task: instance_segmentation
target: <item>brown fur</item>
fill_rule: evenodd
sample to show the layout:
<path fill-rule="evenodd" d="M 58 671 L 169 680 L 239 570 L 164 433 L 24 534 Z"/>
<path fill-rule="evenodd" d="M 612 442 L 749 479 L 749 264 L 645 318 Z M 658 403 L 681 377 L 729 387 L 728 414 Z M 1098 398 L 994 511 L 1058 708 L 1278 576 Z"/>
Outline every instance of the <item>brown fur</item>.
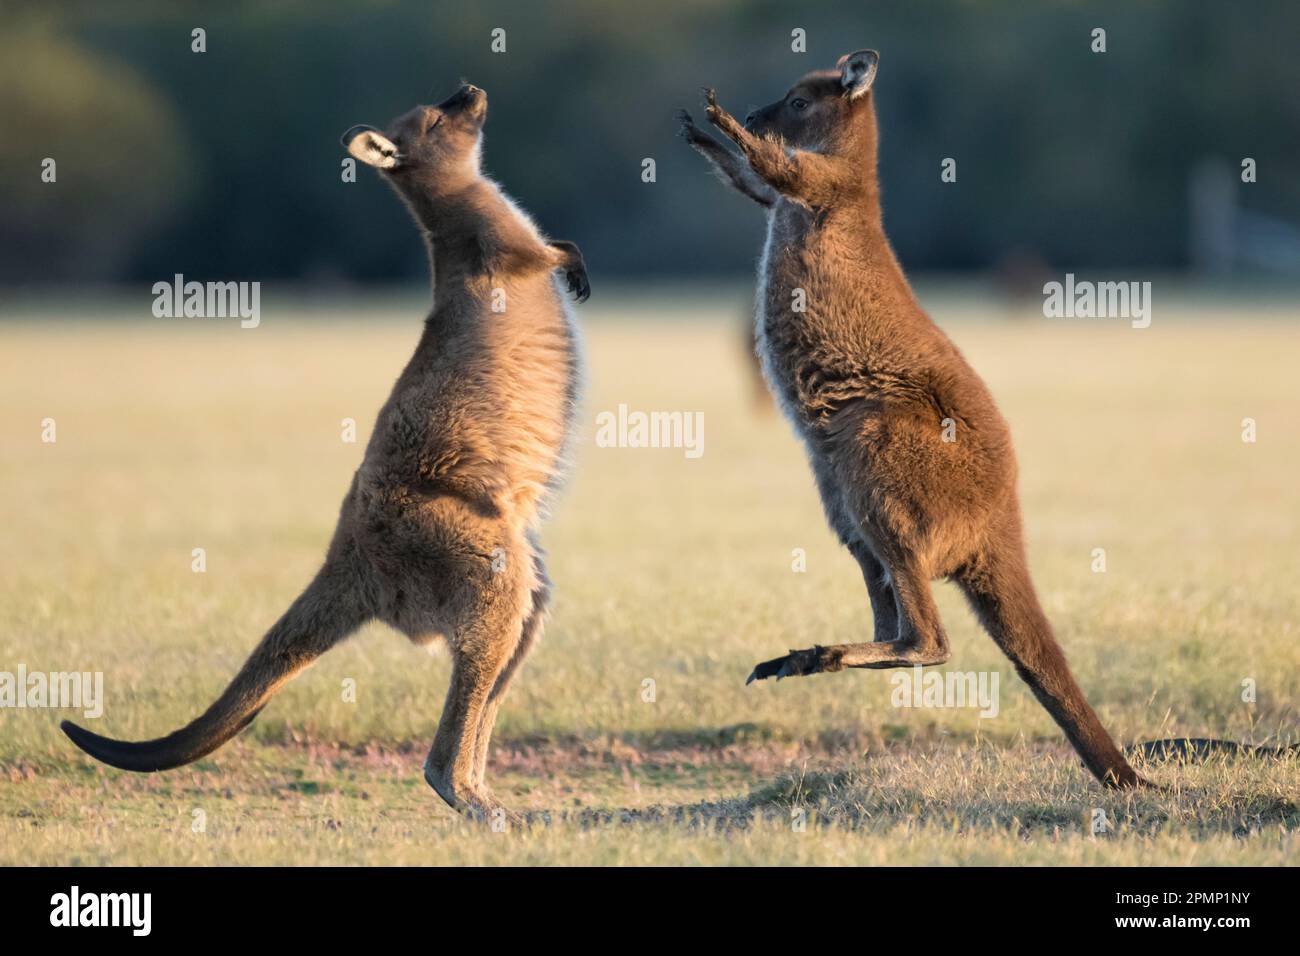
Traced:
<path fill-rule="evenodd" d="M 877 126 L 871 89 L 879 59 L 872 50 L 842 57 L 837 69 L 807 74 L 781 100 L 751 114 L 743 128 L 706 90 L 707 119 L 740 148 L 739 157 L 681 113 L 682 135 L 739 191 L 768 208 L 769 226 L 759 277 L 755 334 L 766 378 L 805 444 L 829 522 L 861 566 L 873 609 L 873 642 L 817 647 L 759 664 L 750 679 L 871 668 L 940 664 L 951 654 L 930 590 L 933 578 L 952 578 L 963 589 L 981 621 L 1100 781 L 1116 787 L 1141 783 L 1084 698 L 1042 612 L 1027 570 L 1016 489 L 1016 466 L 1009 430 L 984 383 L 918 304 L 884 232 L 876 170 Z M 792 308 L 796 289 L 806 294 L 806 311 Z M 943 441 L 945 419 L 955 426 L 955 442 Z"/>
<path fill-rule="evenodd" d="M 167 737 L 144 743 L 114 742 L 65 723 L 70 738 L 96 758 L 125 769 L 150 772 L 188 763 L 214 750 L 245 726 L 283 683 L 365 622 L 377 617 L 421 645 L 445 639 L 454 660 L 444 711 L 425 767 L 425 778 L 445 801 L 456 809 L 485 812 L 498 806 L 483 780 L 492 725 L 506 688 L 541 631 L 550 589 L 535 535 L 545 496 L 560 476 L 581 372 L 578 339 L 552 272 L 564 268 L 571 290 L 585 298 L 587 285 L 580 252 L 572 243 L 549 243 L 479 169 L 478 153 L 487 95 L 468 85 L 437 107 L 418 107 L 394 122 L 386 135 L 357 126 L 346 137 L 350 152 L 379 168 L 410 209 L 428 244 L 435 298 L 418 346 L 381 411 L 361 465 L 346 496 L 322 570 L 259 645 L 224 694 L 198 720 Z M 504 293 L 504 312 L 491 308 L 498 294 Z"/>

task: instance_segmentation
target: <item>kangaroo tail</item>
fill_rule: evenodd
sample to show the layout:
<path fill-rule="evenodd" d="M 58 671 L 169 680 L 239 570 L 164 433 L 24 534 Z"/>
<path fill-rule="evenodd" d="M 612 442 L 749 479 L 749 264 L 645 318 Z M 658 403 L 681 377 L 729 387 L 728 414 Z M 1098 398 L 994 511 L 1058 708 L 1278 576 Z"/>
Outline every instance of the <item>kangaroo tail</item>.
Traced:
<path fill-rule="evenodd" d="M 1177 759 L 1181 761 L 1195 761 L 1204 760 L 1216 753 L 1241 754 L 1256 757 L 1278 759 L 1292 753 L 1300 753 L 1300 743 L 1276 746 L 1256 746 L 1228 740 L 1203 738 L 1176 738 L 1140 742 L 1124 749 L 1129 753 L 1141 753 L 1148 758 L 1163 759 Z"/>
<path fill-rule="evenodd" d="M 352 578 L 328 563 L 260 642 L 221 696 L 196 720 L 165 737 L 143 742 L 127 742 L 99 736 L 65 720 L 60 727 L 77 746 L 98 760 L 116 768 L 139 772 L 157 772 L 188 764 L 216 750 L 247 726 L 280 687 L 354 630 L 369 616 L 362 611 Z"/>
<path fill-rule="evenodd" d="M 1099 720 L 1072 675 L 1063 652 L 1038 601 L 1025 562 L 1017 528 L 996 549 L 991 547 L 955 576 L 982 623 L 1037 698 L 1061 728 L 1092 774 L 1107 787 L 1124 788 L 1149 785 L 1134 771 Z"/>

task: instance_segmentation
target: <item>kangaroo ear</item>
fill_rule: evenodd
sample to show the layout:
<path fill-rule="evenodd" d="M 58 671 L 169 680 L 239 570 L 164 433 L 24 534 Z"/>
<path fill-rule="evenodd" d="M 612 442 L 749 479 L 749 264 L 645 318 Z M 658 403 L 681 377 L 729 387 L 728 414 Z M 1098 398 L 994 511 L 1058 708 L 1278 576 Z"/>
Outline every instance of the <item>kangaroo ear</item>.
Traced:
<path fill-rule="evenodd" d="M 841 74 L 841 83 L 847 95 L 851 98 L 855 98 L 867 92 L 871 87 L 877 72 L 880 57 L 877 51 L 866 49 L 854 52 L 841 57 L 837 64 Z"/>
<path fill-rule="evenodd" d="M 358 125 L 348 129 L 340 139 L 350 155 L 371 166 L 382 169 L 390 169 L 398 166 L 402 158 L 396 145 L 373 127 Z"/>

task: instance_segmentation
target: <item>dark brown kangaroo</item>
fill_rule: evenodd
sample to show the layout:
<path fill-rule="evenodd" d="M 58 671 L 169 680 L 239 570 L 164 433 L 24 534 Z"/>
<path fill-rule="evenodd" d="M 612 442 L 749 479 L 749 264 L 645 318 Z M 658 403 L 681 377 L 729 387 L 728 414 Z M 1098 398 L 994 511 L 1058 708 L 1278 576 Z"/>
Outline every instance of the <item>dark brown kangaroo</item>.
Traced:
<path fill-rule="evenodd" d="M 918 304 L 883 230 L 877 172 L 877 127 L 872 91 L 880 56 L 867 49 L 841 57 L 836 69 L 810 73 L 797 82 L 782 99 L 749 115 L 743 127 L 706 89 L 707 119 L 740 148 L 739 157 L 681 113 L 682 134 L 732 186 L 770 210 L 757 297 L 756 338 L 768 383 L 804 441 L 829 522 L 861 566 L 873 609 L 874 641 L 812 648 L 759 664 L 749 679 L 944 663 L 951 654 L 931 593 L 931 580 L 950 577 L 961 586 L 983 624 L 1098 779 L 1114 788 L 1144 784 L 1107 733 L 1076 683 L 1034 592 L 1025 558 L 1016 485 L 1017 470 L 1009 430 L 984 383 Z"/>

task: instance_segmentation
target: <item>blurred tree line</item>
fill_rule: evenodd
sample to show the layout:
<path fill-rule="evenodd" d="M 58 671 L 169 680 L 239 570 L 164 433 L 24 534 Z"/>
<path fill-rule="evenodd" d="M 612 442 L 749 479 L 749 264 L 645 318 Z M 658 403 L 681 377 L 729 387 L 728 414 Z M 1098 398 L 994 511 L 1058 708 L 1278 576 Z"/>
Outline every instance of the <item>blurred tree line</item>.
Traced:
<path fill-rule="evenodd" d="M 397 280 L 425 276 L 424 254 L 398 202 L 369 169 L 342 183 L 339 134 L 355 122 L 381 126 L 416 102 L 437 102 L 467 78 L 490 93 L 484 165 L 550 235 L 579 241 L 594 273 L 611 277 L 736 273 L 750 268 L 758 252 L 761 213 L 717 183 L 675 134 L 674 109 L 686 105 L 700 118 L 699 87 L 711 84 L 736 115 L 778 97 L 798 75 L 865 45 L 883 53 L 876 88 L 886 223 L 905 266 L 912 269 L 983 269 L 1021 257 L 1062 267 L 1184 267 L 1188 261 L 1188 182 L 1198 164 L 1215 158 L 1237 170 L 1246 155 L 1257 160 L 1258 183 L 1238 186 L 1242 207 L 1300 223 L 1299 3 L 1289 0 L 1221 4 L 1168 0 L 1095 3 L 1019 3 L 966 0 L 854 3 L 837 0 L 568 0 L 461 3 L 335 0 L 216 4 L 102 1 L 4 5 L 0 60 L 5 135 L 0 139 L 0 280 L 7 282 L 153 280 L 177 272 L 207 279 Z M 941 161 L 957 159 L 957 183 L 940 182 Z M 1106 29 L 1106 53 L 1092 53 L 1091 30 Z M 191 30 L 205 29 L 207 52 L 191 52 Z M 807 53 L 791 52 L 793 29 L 806 30 Z M 45 157 L 57 161 L 57 182 L 40 181 Z M 506 30 L 506 53 L 491 52 L 492 30 Z M 642 182 L 645 158 L 655 159 L 655 182 Z"/>

